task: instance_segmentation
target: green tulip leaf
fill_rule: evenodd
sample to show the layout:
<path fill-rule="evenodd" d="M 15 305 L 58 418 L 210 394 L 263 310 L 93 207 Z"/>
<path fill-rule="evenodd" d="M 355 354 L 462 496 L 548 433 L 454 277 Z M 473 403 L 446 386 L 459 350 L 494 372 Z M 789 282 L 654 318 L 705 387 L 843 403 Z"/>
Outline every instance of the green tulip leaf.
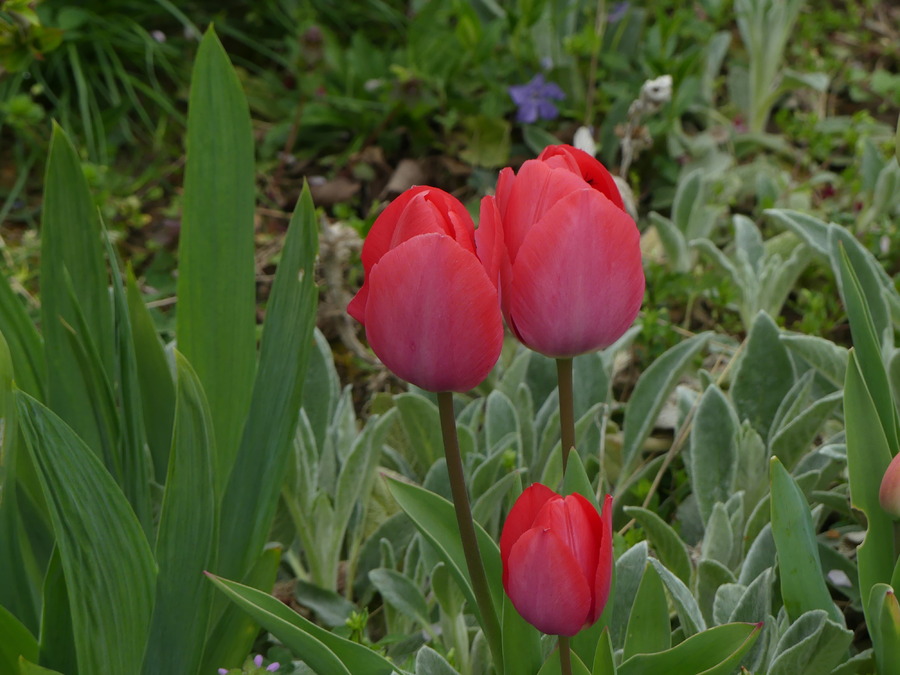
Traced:
<path fill-rule="evenodd" d="M 206 573 L 208 578 L 233 601 L 317 672 L 331 675 L 364 673 L 374 675 L 390 675 L 394 670 L 394 665 L 376 652 L 365 646 L 334 634 L 304 618 L 268 593 Z"/>
<path fill-rule="evenodd" d="M 604 628 L 597 645 L 591 675 L 617 675 L 617 672 L 611 638 L 608 628 Z"/>
<path fill-rule="evenodd" d="M 771 499 L 771 521 L 778 557 L 779 574 L 783 601 L 789 617 L 792 621 L 798 620 L 802 614 L 815 609 L 824 610 L 833 621 L 843 626 L 843 616 L 834 603 L 825 583 L 818 554 L 818 548 L 809 506 L 799 487 L 776 457 L 770 460 Z"/>
<path fill-rule="evenodd" d="M 870 628 L 879 675 L 900 675 L 900 661 L 897 657 L 900 652 L 900 606 L 893 588 L 884 583 L 878 583 L 872 587 L 868 603 L 869 612 L 867 615 Z"/>
<path fill-rule="evenodd" d="M 671 631 L 666 594 L 659 575 L 654 566 L 648 563 L 645 567 L 643 576 L 637 591 L 628 623 L 623 652 L 623 659 L 627 661 L 631 657 L 637 654 L 650 654 L 664 651 L 671 646 Z"/>
<path fill-rule="evenodd" d="M 554 649 L 542 666 L 537 675 L 561 675 L 561 667 L 559 653 L 558 649 Z M 571 658 L 572 675 L 591 675 L 591 672 L 580 658 L 575 652 L 570 652 Z"/>
<path fill-rule="evenodd" d="M 762 624 L 733 623 L 715 627 L 692 636 L 669 650 L 654 654 L 638 654 L 623 662 L 618 669 L 618 675 L 702 675 L 727 675 L 735 670 L 744 654 L 750 649 L 761 631 Z"/>
<path fill-rule="evenodd" d="M 897 453 L 900 434 L 897 410 L 893 403 L 890 386 L 882 354 L 882 340 L 886 340 L 889 332 L 892 340 L 893 334 L 886 308 L 882 307 L 883 317 L 877 312 L 878 302 L 884 303 L 879 280 L 869 265 L 869 259 L 857 249 L 858 243 L 851 235 L 854 245 L 843 240 L 835 245 L 839 248 L 840 287 L 850 323 L 856 359 L 861 373 L 874 403 L 892 455 Z M 881 265 L 873 260 L 872 265 Z"/>
<path fill-rule="evenodd" d="M 541 633 L 524 619 L 513 606 L 509 598 L 504 594 L 502 611 L 501 624 L 503 656 L 505 675 L 518 675 L 524 673 L 536 673 L 542 665 L 541 640 Z"/>
<path fill-rule="evenodd" d="M 624 644 L 631 613 L 633 609 L 638 588 L 642 579 L 648 558 L 648 544 L 645 540 L 626 550 L 616 561 L 614 577 L 615 581 L 615 591 L 611 596 L 613 606 L 609 624 L 613 645 L 618 649 Z"/>
<path fill-rule="evenodd" d="M 855 348 L 850 353 L 844 395 L 844 408 L 847 442 L 847 457 L 851 505 L 864 513 L 867 521 L 867 533 L 864 541 L 856 550 L 859 575 L 860 595 L 865 603 L 869 597 L 872 589 L 877 583 L 887 583 L 891 581 L 896 557 L 893 522 L 890 517 L 881 507 L 878 497 L 881 481 L 891 460 L 891 451 L 881 423 L 876 404 L 858 363 Z M 865 606 L 867 619 L 872 620 L 869 610 Z"/>

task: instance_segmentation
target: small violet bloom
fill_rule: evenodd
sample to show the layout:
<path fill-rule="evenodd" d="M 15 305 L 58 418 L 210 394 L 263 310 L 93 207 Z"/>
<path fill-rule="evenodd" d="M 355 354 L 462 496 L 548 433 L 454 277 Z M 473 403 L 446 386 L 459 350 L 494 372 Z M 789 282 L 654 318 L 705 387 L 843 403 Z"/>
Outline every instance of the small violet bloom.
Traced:
<path fill-rule="evenodd" d="M 280 664 L 278 662 L 274 662 L 267 666 L 265 670 L 268 672 L 275 672 L 280 668 Z M 263 666 L 263 659 L 262 655 L 258 655 L 254 657 L 254 663 L 258 669 Z"/>
<path fill-rule="evenodd" d="M 613 24 L 618 22 L 624 18 L 630 7 L 630 3 L 626 1 L 616 4 L 612 9 L 607 16 L 607 23 Z"/>
<path fill-rule="evenodd" d="M 526 84 L 509 86 L 508 91 L 514 103 L 518 106 L 516 121 L 530 124 L 542 119 L 555 119 L 558 115 L 557 107 L 552 100 L 565 100 L 565 94 L 558 85 L 552 82 L 545 82 L 544 75 L 539 73 Z"/>

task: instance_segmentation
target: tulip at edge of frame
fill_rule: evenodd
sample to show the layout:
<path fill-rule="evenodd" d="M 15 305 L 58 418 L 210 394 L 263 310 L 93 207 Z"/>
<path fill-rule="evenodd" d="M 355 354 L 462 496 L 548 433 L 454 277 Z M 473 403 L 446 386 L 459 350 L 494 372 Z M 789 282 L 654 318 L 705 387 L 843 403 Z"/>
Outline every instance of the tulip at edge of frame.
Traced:
<path fill-rule="evenodd" d="M 879 495 L 879 501 L 882 508 L 895 519 L 900 519 L 900 453 L 893 458 L 886 470 L 880 486 Z"/>

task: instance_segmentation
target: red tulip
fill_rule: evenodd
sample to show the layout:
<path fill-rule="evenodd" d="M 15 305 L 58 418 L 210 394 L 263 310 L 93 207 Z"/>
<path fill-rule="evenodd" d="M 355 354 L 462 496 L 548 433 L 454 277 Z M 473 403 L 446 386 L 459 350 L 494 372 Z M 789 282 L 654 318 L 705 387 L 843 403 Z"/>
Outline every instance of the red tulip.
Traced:
<path fill-rule="evenodd" d="M 390 204 L 374 223 L 363 247 L 362 255 L 365 283 L 347 308 L 349 314 L 365 325 L 369 345 L 386 366 L 401 378 L 429 391 L 466 391 L 480 383 L 497 361 L 502 346 L 503 330 L 496 288 L 476 254 L 472 219 L 462 204 L 448 193 L 433 187 L 419 186 L 406 191 Z"/>
<path fill-rule="evenodd" d="M 885 511 L 895 519 L 900 519 L 900 453 L 892 459 L 887 468 L 880 486 L 879 495 L 880 504 Z"/>
<path fill-rule="evenodd" d="M 500 550 L 503 567 L 503 585 L 513 605 L 524 619 L 544 633 L 571 636 L 596 622 L 602 613 L 608 598 L 613 564 L 611 526 L 612 498 L 607 495 L 601 516 L 590 502 L 578 493 L 564 497 L 537 483 L 525 489 L 509 513 L 501 534 Z"/>
<path fill-rule="evenodd" d="M 536 160 L 526 161 L 516 175 L 509 167 L 500 172 L 495 197 L 485 197 L 481 205 L 481 222 L 476 235 L 480 253 L 491 278 L 499 280 L 502 311 L 510 328 L 525 345 L 546 355 L 562 359 L 609 346 L 629 328 L 641 307 L 645 283 L 641 260 L 639 231 L 622 207 L 622 201 L 612 177 L 602 164 L 586 153 L 567 146 L 551 146 Z"/>

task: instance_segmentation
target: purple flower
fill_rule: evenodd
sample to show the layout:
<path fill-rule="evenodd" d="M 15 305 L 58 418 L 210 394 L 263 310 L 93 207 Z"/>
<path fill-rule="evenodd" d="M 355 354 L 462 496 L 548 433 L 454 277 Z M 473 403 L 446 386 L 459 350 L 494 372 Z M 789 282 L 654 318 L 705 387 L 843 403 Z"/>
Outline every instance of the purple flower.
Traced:
<path fill-rule="evenodd" d="M 555 119 L 558 115 L 558 110 L 552 100 L 565 100 L 565 95 L 558 85 L 552 82 L 545 82 L 543 74 L 538 73 L 528 83 L 521 85 L 513 85 L 508 88 L 509 95 L 518 107 L 516 120 L 523 123 L 533 123 L 541 119 Z"/>
<path fill-rule="evenodd" d="M 615 5 L 607 16 L 607 22 L 611 24 L 617 23 L 619 21 L 625 16 L 630 6 L 630 2 L 624 1 L 625 2 L 620 2 Z"/>

